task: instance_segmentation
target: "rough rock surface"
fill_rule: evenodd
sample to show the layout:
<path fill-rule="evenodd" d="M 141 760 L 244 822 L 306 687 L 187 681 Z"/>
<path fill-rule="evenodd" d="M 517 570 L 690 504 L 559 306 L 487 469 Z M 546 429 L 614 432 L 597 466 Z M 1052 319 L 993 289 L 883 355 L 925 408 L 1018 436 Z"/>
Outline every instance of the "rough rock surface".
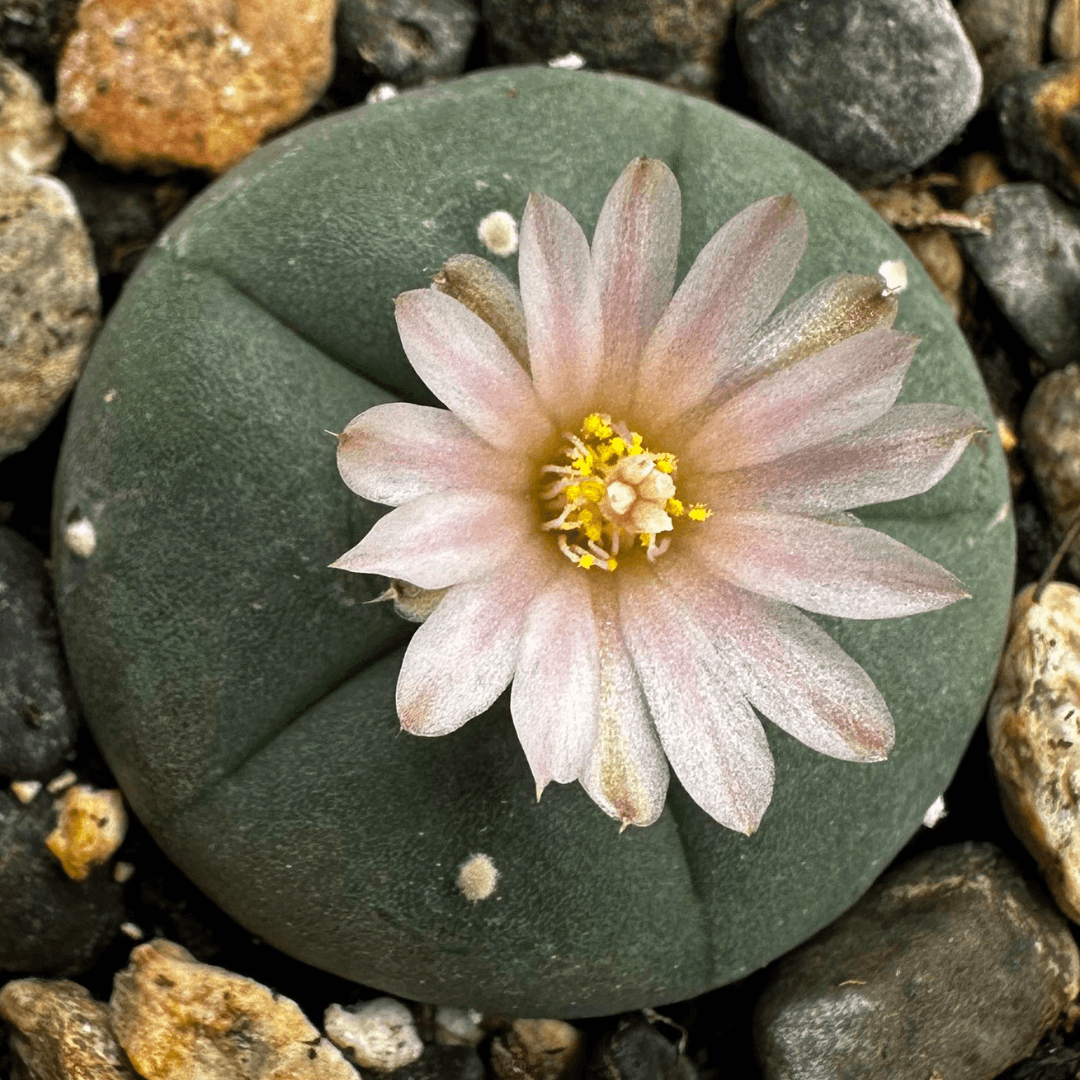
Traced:
<path fill-rule="evenodd" d="M 0 165 L 22 172 L 48 172 L 54 169 L 63 151 L 67 136 L 59 125 L 51 108 L 42 100 L 41 91 L 31 76 L 6 57 L 0 54 Z"/>
<path fill-rule="evenodd" d="M 56 59 L 63 41 L 74 24 L 79 0 L 8 0 L 0 5 L 0 53 L 19 64 L 37 80 L 50 100 L 54 97 Z"/>
<path fill-rule="evenodd" d="M 118 167 L 162 173 L 184 166 L 220 172 L 248 154 L 264 136 L 302 117 L 319 97 L 330 78 L 333 60 L 334 0 L 310 0 L 300 5 L 288 0 L 170 0 L 149 6 L 141 0 L 82 0 L 76 30 L 67 41 L 59 67 L 57 109 L 62 123 L 79 143 L 100 160 Z"/>
<path fill-rule="evenodd" d="M 961 0 L 957 5 L 957 13 L 980 62 L 983 75 L 982 104 L 986 104 L 1005 81 L 1018 73 L 1036 68 L 1040 63 L 1049 4 L 1047 0 Z"/>
<path fill-rule="evenodd" d="M 98 790 L 84 784 L 76 784 L 64 790 L 57 801 L 58 817 L 57 826 L 46 839 L 46 845 L 61 864 L 66 874 L 74 880 L 81 881 L 88 877 L 93 867 L 106 862 L 120 846 L 126 833 L 127 819 L 121 794 L 118 790 Z"/>
<path fill-rule="evenodd" d="M 1048 42 L 1051 54 L 1057 59 L 1080 59 L 1080 0 L 1057 0 L 1050 20 Z"/>
<path fill-rule="evenodd" d="M 747 78 L 766 123 L 822 160 L 859 187 L 881 183 L 912 170 L 934 156 L 959 134 L 978 107 L 982 84 L 980 65 L 951 4 L 946 0 L 757 0 L 740 5 L 735 34 Z"/>
<path fill-rule="evenodd" d="M 48 779 L 56 773 L 74 745 L 78 721 L 77 705 L 61 648 L 52 597 L 52 588 L 42 555 L 32 544 L 10 529 L 0 527 L 0 722 L 0 774 L 14 779 Z"/>
<path fill-rule="evenodd" d="M 658 1076 L 670 1080 L 694 1080 L 697 1072 L 688 1058 L 652 1024 L 637 1016 L 620 1021 L 618 1027 L 601 1041 L 592 1056 L 589 1075 L 620 1080 L 655 1080 Z"/>
<path fill-rule="evenodd" d="M 336 27 L 339 64 L 356 64 L 363 75 L 391 82 L 397 86 L 412 86 L 431 78 L 444 78 L 459 74 L 464 68 L 478 23 L 479 14 L 474 0 L 341 0 Z"/>
<path fill-rule="evenodd" d="M 423 1055 L 424 1047 L 418 1034 L 412 1014 L 405 1004 L 393 998 L 382 997 L 347 1008 L 334 1004 L 325 1011 L 324 1026 L 328 1037 L 337 1046 L 350 1052 L 352 1061 L 363 1068 L 384 1072 L 390 1072 L 416 1061 Z"/>
<path fill-rule="evenodd" d="M 988 844 L 969 843 L 934 849 L 887 875 L 845 915 L 779 963 L 755 1010 L 755 1040 L 765 1080 L 791 1080 L 827 1076 L 858 1076 L 862 1080 L 922 1080 L 934 1076 L 988 1080 L 1027 1055 L 1080 991 L 1080 954 L 1064 919 L 999 850 Z"/>
<path fill-rule="evenodd" d="M 1012 78 L 1000 89 L 998 100 L 998 118 L 1008 159 L 1014 169 L 1052 187 L 1072 203 L 1080 203 L 1080 60 L 1058 62 Z"/>
<path fill-rule="evenodd" d="M 51 797 L 43 790 L 29 803 L 20 803 L 8 789 L 0 791 L 0 920 L 0 971 L 31 972 L 68 976 L 80 973 L 90 966 L 113 936 L 123 917 L 120 886 L 105 872 L 96 872 L 81 883 L 68 878 L 44 843 L 56 820 Z"/>
<path fill-rule="evenodd" d="M 534 1080 L 561 1080 L 579 1075 L 583 1061 L 584 1039 L 580 1030 L 565 1021 L 540 1019 L 519 1019 L 513 1021 L 507 1034 L 496 1037 L 491 1046 L 491 1059 L 494 1072 L 501 1080 L 516 1080 L 523 1075 Z"/>
<path fill-rule="evenodd" d="M 147 1080 L 230 1080 L 241 1075 L 247 1080 L 358 1080 L 356 1072 L 306 1018 L 296 1004 L 255 981 L 200 962 L 179 945 L 159 939 L 133 949 L 128 967 L 116 975 L 110 1006 L 111 1027 L 137 1072 Z"/>
<path fill-rule="evenodd" d="M 1060 908 L 1073 920 L 1080 923 L 1080 851 L 1075 841 L 1080 825 L 1080 720 L 1075 703 L 1080 699 L 1080 590 L 1066 583 L 1050 582 L 1035 601 L 1033 585 L 1023 590 L 1014 601 L 1012 634 L 1005 650 L 988 715 L 989 745 L 1008 822 L 1038 862 Z"/>
<path fill-rule="evenodd" d="M 575 52 L 591 67 L 635 74 L 689 90 L 709 92 L 721 78 L 720 53 L 730 33 L 736 0 L 713 0 L 709 4 L 691 0 L 609 0 L 602 5 L 572 0 L 483 0 L 482 11 L 492 51 L 500 60 L 513 63 L 540 63 Z"/>
<path fill-rule="evenodd" d="M 23 979 L 9 982 L 0 989 L 0 1016 L 11 1025 L 10 1046 L 13 1054 L 31 1080 L 137 1080 L 137 1076 L 112 1034 L 107 1006 L 93 999 L 85 988 L 75 982 Z"/>
<path fill-rule="evenodd" d="M 48 423 L 72 387 L 82 367 L 99 312 L 98 282 L 89 241 L 70 192 L 53 178 L 0 169 L 0 337 L 0 458 L 25 447 Z"/>
<path fill-rule="evenodd" d="M 998 186 L 965 202 L 964 209 L 970 216 L 985 218 L 992 230 L 987 236 L 972 233 L 961 236 L 961 245 L 978 275 L 1016 330 L 1050 367 L 1062 367 L 1080 359 L 1080 322 L 1076 317 L 1080 286 L 1080 208 L 1065 203 L 1040 183 L 1018 183 Z"/>

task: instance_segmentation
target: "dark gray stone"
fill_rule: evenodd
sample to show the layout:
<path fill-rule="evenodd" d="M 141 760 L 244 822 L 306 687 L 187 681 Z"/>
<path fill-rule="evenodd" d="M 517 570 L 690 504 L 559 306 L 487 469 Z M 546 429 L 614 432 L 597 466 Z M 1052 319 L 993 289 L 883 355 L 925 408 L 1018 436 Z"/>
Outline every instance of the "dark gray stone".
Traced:
<path fill-rule="evenodd" d="M 738 51 L 764 120 L 778 132 L 809 151 L 859 187 L 884 183 L 925 163 L 960 133 L 978 107 L 982 81 L 979 63 L 949 0 L 751 0 L 740 5 L 736 28 Z"/>
<path fill-rule="evenodd" d="M 0 0 L 0 53 L 16 62 L 35 77 L 50 102 L 55 96 L 55 70 L 59 53 L 64 41 L 74 25 L 80 0 Z"/>
<path fill-rule="evenodd" d="M 486 1073 L 482 1060 L 474 1048 L 466 1046 L 446 1046 L 434 1044 L 425 1046 L 422 1056 L 416 1062 L 389 1073 L 386 1080 L 485 1080 Z"/>
<path fill-rule="evenodd" d="M 986 104 L 1001 85 L 1008 79 L 1022 72 L 1036 68 L 1040 63 L 1048 9 L 1048 0 L 961 0 L 957 5 L 957 13 L 979 60 L 983 76 L 982 105 Z"/>
<path fill-rule="evenodd" d="M 1080 61 L 1073 60 L 1050 64 L 1043 68 L 1015 76 L 1002 86 L 998 98 L 998 119 L 1009 162 L 1015 170 L 1047 184 L 1071 202 L 1080 203 Z"/>
<path fill-rule="evenodd" d="M 77 882 L 66 876 L 57 860 L 45 846 L 45 839 L 57 822 L 52 799 L 44 790 L 28 805 L 23 805 L 7 790 L 0 791 L 0 971 L 70 976 L 88 969 L 115 934 L 124 916 L 120 887 L 105 868 L 93 871 L 87 879 Z"/>
<path fill-rule="evenodd" d="M 1080 248 L 1080 209 L 1066 204 L 1040 183 L 1020 183 L 999 186 L 964 203 L 965 212 L 975 217 L 986 215 L 993 230 L 991 235 L 969 234 L 961 237 L 962 246 L 973 267 L 1015 329 L 1050 367 L 1058 368 L 1080 359 Z"/>
<path fill-rule="evenodd" d="M 988 844 L 966 843 L 933 850 L 891 872 L 842 918 L 779 963 L 754 1015 L 755 1041 L 765 1080 L 854 1077 L 864 1080 L 922 1080 L 934 1076 L 988 1079 L 1028 1055 L 1080 989 L 1080 956 L 1065 919 L 996 847 Z"/>
<path fill-rule="evenodd" d="M 405 86 L 416 85 L 430 78 L 444 78 L 459 74 L 463 69 L 480 18 L 475 0 L 340 0 L 336 28 L 339 65 L 356 67 L 361 75 Z"/>
<path fill-rule="evenodd" d="M 78 711 L 58 636 L 50 581 L 40 552 L 30 543 L 10 529 L 0 528 L 0 723 L 0 775 L 15 779 L 49 779 L 73 749 L 77 729 Z"/>
<path fill-rule="evenodd" d="M 652 1025 L 639 1016 L 620 1021 L 617 1029 L 604 1037 L 594 1053 L 587 1072 L 587 1080 L 696 1080 L 697 1072 L 689 1059 L 679 1052 L 679 1048 Z"/>
<path fill-rule="evenodd" d="M 482 11 L 491 49 L 497 60 L 515 63 L 541 63 L 574 52 L 583 57 L 589 67 L 635 74 L 686 89 L 707 92 L 722 78 L 721 51 L 730 34 L 736 0 L 713 0 L 709 4 L 688 0 L 607 0 L 603 3 L 573 0 L 483 0 Z"/>

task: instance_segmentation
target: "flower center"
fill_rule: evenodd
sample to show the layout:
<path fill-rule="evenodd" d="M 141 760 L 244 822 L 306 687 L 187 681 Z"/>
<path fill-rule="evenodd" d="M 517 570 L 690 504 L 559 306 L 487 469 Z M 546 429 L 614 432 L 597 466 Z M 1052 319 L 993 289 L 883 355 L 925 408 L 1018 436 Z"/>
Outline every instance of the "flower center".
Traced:
<path fill-rule="evenodd" d="M 604 414 L 592 413 L 583 420 L 581 437 L 565 432 L 566 446 L 562 451 L 570 464 L 545 464 L 540 472 L 554 474 L 557 478 L 538 493 L 544 512 L 555 515 L 541 524 L 543 531 L 557 531 L 559 548 L 570 561 L 584 569 L 597 568 L 613 571 L 617 568 L 619 551 L 638 540 L 650 562 L 664 553 L 671 542 L 669 535 L 657 540 L 658 534 L 671 533 L 678 517 L 701 523 L 713 513 L 703 504 L 684 505 L 676 496 L 677 461 L 673 454 L 645 449 L 642 436 Z"/>

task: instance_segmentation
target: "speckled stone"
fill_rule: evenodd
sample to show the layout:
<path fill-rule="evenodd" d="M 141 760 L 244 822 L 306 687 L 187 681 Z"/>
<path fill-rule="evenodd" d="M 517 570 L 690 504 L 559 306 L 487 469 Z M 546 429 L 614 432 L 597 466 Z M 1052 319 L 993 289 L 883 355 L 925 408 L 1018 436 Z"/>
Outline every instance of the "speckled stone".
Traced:
<path fill-rule="evenodd" d="M 615 0 L 599 4 L 577 0 L 482 0 L 482 11 L 492 53 L 499 61 L 515 63 L 543 63 L 574 51 L 591 67 L 635 74 L 689 90 L 709 92 L 722 77 L 721 52 L 731 30 L 736 0 Z"/>
<path fill-rule="evenodd" d="M 0 347 L 0 458 L 22 449 L 41 432 L 67 396 L 80 373 L 93 332 L 97 326 L 100 307 L 97 276 L 89 240 L 69 190 L 53 178 L 0 169 Z"/>
<path fill-rule="evenodd" d="M 1015 76 L 1001 87 L 998 97 L 998 115 L 1001 132 L 1010 165 L 1018 172 L 1045 183 L 1071 202 L 1080 204 L 1080 60 L 1056 62 L 1040 69 Z"/>
<path fill-rule="evenodd" d="M 967 234 L 960 237 L 961 245 L 974 269 L 1010 322 L 1048 366 L 1058 368 L 1080 359 L 1080 322 L 1077 318 L 1077 306 L 1080 295 L 1080 208 L 1064 202 L 1040 183 L 1018 183 L 998 186 L 965 202 L 964 210 L 974 217 L 984 217 L 993 231 L 988 235 Z"/>
<path fill-rule="evenodd" d="M 47 780 L 57 773 L 74 746 L 78 722 L 78 708 L 60 644 L 50 580 L 39 550 L 11 529 L 0 527 L 0 664 L 0 777 Z"/>
<path fill-rule="evenodd" d="M 50 102 L 55 96 L 55 65 L 62 43 L 74 25 L 79 0 L 5 0 L 0 5 L 0 53 L 19 64 L 38 81 Z"/>
<path fill-rule="evenodd" d="M 1021 72 L 1036 68 L 1040 63 L 1049 4 L 1047 0 L 961 0 L 957 5 L 957 13 L 978 58 L 983 74 L 982 105 L 988 103 L 1001 85 L 1009 78 Z"/>
<path fill-rule="evenodd" d="M 593 1053 L 589 1072 L 589 1076 L 609 1080 L 655 1080 L 658 1076 L 668 1080 L 695 1080 L 697 1073 L 689 1058 L 679 1052 L 678 1047 L 653 1025 L 640 1016 L 621 1019 L 615 1030 L 604 1036 Z"/>
<path fill-rule="evenodd" d="M 61 121 L 76 140 L 99 160 L 117 167 L 162 173 L 186 166 L 221 172 L 248 154 L 264 136 L 302 117 L 317 99 L 330 79 L 333 61 L 334 0 L 310 0 L 300 5 L 288 0 L 168 0 L 149 6 L 142 0 L 82 0 L 76 30 L 67 41 L 59 66 L 57 108 Z"/>
<path fill-rule="evenodd" d="M 402 86 L 418 84 L 429 78 L 444 78 L 458 74 L 463 70 L 478 24 L 479 14 L 476 0 L 340 0 L 336 28 L 339 65 L 356 65 L 362 75 Z"/>
<path fill-rule="evenodd" d="M 879 184 L 915 169 L 940 151 L 961 132 L 978 107 L 983 82 L 978 61 L 949 0 L 753 0 L 740 6 L 735 36 L 747 78 L 766 123 L 859 186 Z"/>
<path fill-rule="evenodd" d="M 934 849 L 889 873 L 849 912 L 778 964 L 755 1010 L 755 1040 L 764 1080 L 806 1080 L 829 1076 L 857 1076 L 862 1080 L 926 1080 L 931 1076 L 991 1078 L 1028 1055 L 1080 989 L 1080 954 L 1063 917 L 998 849 L 988 844 L 969 843 Z"/>
<path fill-rule="evenodd" d="M 1080 58 L 1080 0 L 1057 0 L 1050 19 L 1048 41 L 1051 54 L 1055 58 L 1068 60 Z"/>
<path fill-rule="evenodd" d="M 57 122 L 52 109 L 42 101 L 41 91 L 34 79 L 11 60 L 0 54 L 0 165 L 22 172 L 49 172 L 54 169 L 63 151 L 67 136 Z"/>

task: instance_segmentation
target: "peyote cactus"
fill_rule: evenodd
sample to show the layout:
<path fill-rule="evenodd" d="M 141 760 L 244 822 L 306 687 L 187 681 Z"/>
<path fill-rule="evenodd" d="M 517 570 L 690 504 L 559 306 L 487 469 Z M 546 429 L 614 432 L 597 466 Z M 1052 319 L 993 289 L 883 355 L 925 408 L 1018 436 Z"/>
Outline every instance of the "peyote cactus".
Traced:
<path fill-rule="evenodd" d="M 488 713 L 440 740 L 400 735 L 393 690 L 412 625 L 377 603 L 380 581 L 327 568 L 385 512 L 341 485 L 331 436 L 367 407 L 398 399 L 437 404 L 405 360 L 394 323 L 393 297 L 424 286 L 451 255 L 484 252 L 476 228 L 494 210 L 521 216 L 529 192 L 543 192 L 567 206 L 590 235 L 605 196 L 628 161 L 645 154 L 668 162 L 682 187 L 683 219 L 678 278 L 719 225 L 762 197 L 791 192 L 808 214 L 810 245 L 786 296 L 797 297 L 834 272 L 870 274 L 907 251 L 861 200 L 820 165 L 762 129 L 713 105 L 628 78 L 526 69 L 491 72 L 329 118 L 296 130 L 255 154 L 214 185 L 168 229 L 131 282 L 101 336 L 76 395 L 58 481 L 55 554 L 64 640 L 89 722 L 133 808 L 172 858 L 228 912 L 279 948 L 332 971 L 412 998 L 534 1015 L 585 1016 L 678 999 L 740 976 L 792 947 L 844 910 L 888 863 L 948 781 L 983 707 L 1004 631 L 1012 579 L 1013 531 L 1002 451 L 993 437 L 969 448 L 951 473 L 927 494 L 858 511 L 859 518 L 952 571 L 973 596 L 941 611 L 876 623 L 814 617 L 876 682 L 895 721 L 896 741 L 886 762 L 866 764 L 825 759 L 771 726 L 767 735 L 778 781 L 766 816 L 750 837 L 719 826 L 674 783 L 658 821 L 622 832 L 577 785 L 550 785 L 539 802 L 503 696 Z M 908 254 L 911 287 L 901 296 L 896 328 L 922 338 L 900 400 L 944 402 L 973 409 L 993 428 L 976 368 L 945 305 Z M 64 545 L 65 526 L 78 522 L 80 544 Z M 513 278 L 515 259 L 496 261 Z"/>

